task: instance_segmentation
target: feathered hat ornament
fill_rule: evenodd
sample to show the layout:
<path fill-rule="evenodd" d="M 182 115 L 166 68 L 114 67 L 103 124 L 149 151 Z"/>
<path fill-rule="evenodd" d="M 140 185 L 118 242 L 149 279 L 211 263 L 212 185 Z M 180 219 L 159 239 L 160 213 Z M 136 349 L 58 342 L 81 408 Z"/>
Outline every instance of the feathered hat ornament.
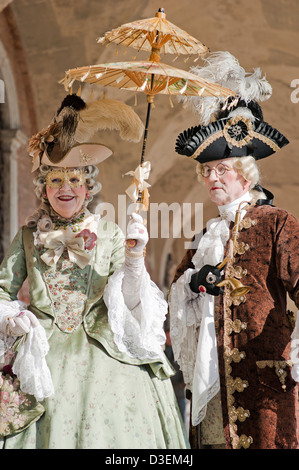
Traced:
<path fill-rule="evenodd" d="M 33 172 L 42 164 L 67 167 L 82 166 L 99 163 L 112 154 L 111 150 L 104 146 L 96 143 L 90 143 L 97 131 L 110 130 L 119 131 L 121 139 L 137 143 L 142 137 L 144 126 L 136 112 L 129 106 L 118 100 L 104 98 L 87 103 L 79 96 L 72 94 L 65 97 L 49 126 L 32 137 L 29 142 L 28 151 L 33 160 Z"/>
<path fill-rule="evenodd" d="M 185 100 L 186 104 L 191 106 L 195 112 L 200 125 L 183 131 L 178 137 L 176 143 L 176 152 L 194 159 L 202 163 L 219 159 L 251 155 L 257 160 L 269 156 L 284 146 L 288 144 L 288 140 L 278 131 L 264 121 L 262 109 L 259 103 L 269 99 L 272 94 L 272 87 L 262 74 L 259 68 L 254 69 L 252 74 L 247 73 L 234 56 L 228 52 L 216 52 L 205 59 L 206 65 L 202 67 L 192 67 L 191 72 L 201 77 L 211 80 L 236 92 L 236 96 L 227 100 L 220 96 L 216 97 L 189 97 Z"/>
<path fill-rule="evenodd" d="M 240 102 L 246 106 L 252 101 L 258 102 L 265 101 L 271 97 L 272 93 L 272 87 L 263 75 L 260 68 L 256 68 L 252 74 L 246 72 L 235 57 L 230 52 L 216 52 L 203 59 L 206 65 L 202 67 L 198 66 L 192 67 L 189 71 L 202 78 L 207 79 L 230 89 L 236 93 L 236 96 L 228 101 L 224 98 L 220 96 L 216 97 L 194 97 L 182 98 L 186 103 L 191 105 L 199 117 L 199 123 L 202 125 L 208 125 L 211 121 L 214 114 L 217 119 L 217 113 L 221 110 L 225 110 L 229 111 L 233 108 L 240 106 Z"/>

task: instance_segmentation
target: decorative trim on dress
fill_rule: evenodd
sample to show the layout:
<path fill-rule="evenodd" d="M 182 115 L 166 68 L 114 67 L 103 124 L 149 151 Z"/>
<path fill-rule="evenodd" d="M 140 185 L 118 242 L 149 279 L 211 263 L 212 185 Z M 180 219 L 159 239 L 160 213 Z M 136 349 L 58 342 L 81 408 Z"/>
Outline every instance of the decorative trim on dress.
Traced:
<path fill-rule="evenodd" d="M 282 386 L 283 391 L 286 392 L 286 388 L 285 381 L 287 375 L 287 371 L 286 369 L 293 366 L 293 362 L 289 360 L 284 360 L 280 361 L 274 360 L 263 360 L 259 361 L 255 361 L 258 368 L 273 367 L 275 368 L 276 375 L 277 375 Z"/>
<path fill-rule="evenodd" d="M 228 410 L 229 430 L 233 449 L 249 448 L 253 442 L 253 438 L 244 434 L 238 436 L 238 428 L 237 421 L 243 422 L 250 417 L 250 411 L 241 407 L 236 408 L 234 404 L 235 400 L 234 394 L 243 392 L 249 385 L 248 381 L 239 377 L 234 378 L 231 376 L 232 370 L 232 363 L 238 363 L 246 358 L 246 353 L 234 347 L 233 349 L 230 336 L 233 332 L 239 334 L 247 328 L 247 323 L 243 322 L 239 319 L 232 320 L 232 316 L 231 305 L 239 305 L 246 302 L 246 295 L 236 298 L 231 298 L 231 292 L 232 288 L 228 283 L 225 287 L 223 300 L 224 308 L 224 356 L 225 378 L 227 393 L 227 402 Z M 235 278 L 240 279 L 247 275 L 247 270 L 239 266 L 234 266 L 235 262 L 235 255 L 242 255 L 249 249 L 249 245 L 242 242 L 238 242 L 239 231 L 243 229 L 247 229 L 256 224 L 256 221 L 247 217 L 238 222 L 238 226 L 234 232 L 233 255 L 228 261 L 225 272 L 225 278 Z"/>

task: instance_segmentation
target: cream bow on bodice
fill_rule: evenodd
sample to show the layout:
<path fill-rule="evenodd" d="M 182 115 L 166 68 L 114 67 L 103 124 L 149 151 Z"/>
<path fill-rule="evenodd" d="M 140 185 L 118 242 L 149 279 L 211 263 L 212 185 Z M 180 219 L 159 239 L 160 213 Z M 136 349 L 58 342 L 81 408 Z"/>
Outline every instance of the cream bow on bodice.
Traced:
<path fill-rule="evenodd" d="M 84 247 L 85 242 L 83 237 L 75 237 L 75 235 L 71 229 L 59 230 L 39 234 L 39 239 L 47 250 L 40 258 L 49 266 L 55 266 L 66 248 L 67 249 L 69 258 L 70 261 L 77 264 L 82 269 L 84 269 L 90 261 L 92 256 L 91 252 L 87 251 Z"/>

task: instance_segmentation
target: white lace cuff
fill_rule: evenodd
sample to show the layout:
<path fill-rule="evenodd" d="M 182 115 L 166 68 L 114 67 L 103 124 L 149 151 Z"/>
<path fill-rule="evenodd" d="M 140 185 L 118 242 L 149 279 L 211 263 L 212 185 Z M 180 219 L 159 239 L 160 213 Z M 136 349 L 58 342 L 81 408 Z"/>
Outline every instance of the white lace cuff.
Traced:
<path fill-rule="evenodd" d="M 50 372 L 46 363 L 45 357 L 49 348 L 44 328 L 39 323 L 34 315 L 35 321 L 31 326 L 27 335 L 23 334 L 23 338 L 15 359 L 13 365 L 13 373 L 17 376 L 20 381 L 20 387 L 23 392 L 34 396 L 39 401 L 53 394 L 54 390 Z M 26 304 L 21 301 L 17 300 L 15 301 L 0 301 L 0 325 L 3 331 L 0 335 L 0 362 L 5 361 L 5 355 L 9 353 L 18 337 L 10 335 L 6 333 L 7 318 L 17 318 L 21 311 L 25 311 L 33 317 L 33 313 L 26 310 Z"/>
<path fill-rule="evenodd" d="M 20 381 L 20 386 L 22 391 L 31 395 L 34 395 L 38 402 L 54 394 L 54 387 L 52 381 L 51 375 L 46 362 L 45 357 L 48 352 L 49 347 L 44 328 L 40 324 L 38 326 L 31 328 L 24 342 L 21 346 L 17 354 L 13 367 L 13 371 L 17 376 Z"/>
<path fill-rule="evenodd" d="M 197 347 L 198 332 L 201 321 L 201 307 L 205 294 L 197 294 L 191 291 L 189 285 L 192 275 L 198 270 L 192 269 L 188 269 L 184 273 L 172 286 L 170 292 L 168 300 L 171 321 L 170 322 L 170 333 L 172 346 L 175 359 L 180 366 L 183 373 L 185 384 L 192 391 L 192 386 Z"/>
<path fill-rule="evenodd" d="M 149 275 L 145 269 L 143 269 L 140 282 L 140 302 L 134 309 L 130 310 L 126 305 L 122 289 L 123 281 L 125 273 L 125 267 L 114 272 L 109 279 L 104 292 L 104 300 L 108 310 L 108 320 L 111 328 L 114 334 L 114 340 L 119 350 L 126 353 L 131 357 L 141 359 L 158 359 L 163 356 L 163 346 L 165 343 L 165 335 L 163 327 L 167 311 L 167 303 L 162 292 L 158 288 L 151 280 Z M 132 296 L 136 293 L 134 283 L 131 287 Z"/>

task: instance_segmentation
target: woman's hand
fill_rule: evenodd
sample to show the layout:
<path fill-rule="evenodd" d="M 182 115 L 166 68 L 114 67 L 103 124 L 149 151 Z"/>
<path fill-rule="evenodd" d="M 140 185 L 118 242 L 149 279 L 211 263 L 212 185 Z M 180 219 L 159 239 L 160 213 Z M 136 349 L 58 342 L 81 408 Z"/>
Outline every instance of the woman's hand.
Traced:
<path fill-rule="evenodd" d="M 33 313 L 25 308 L 23 310 L 18 301 L 14 301 L 10 302 L 6 301 L 2 301 L 0 305 L 0 331 L 5 334 L 13 336 L 21 336 L 28 333 L 31 327 L 35 327 L 39 325 L 39 321 Z"/>
<path fill-rule="evenodd" d="M 142 253 L 149 239 L 148 233 L 146 228 L 143 223 L 143 219 L 140 215 L 136 213 L 132 213 L 131 219 L 128 224 L 127 229 L 126 245 L 128 252 L 137 253 Z M 131 243 L 133 239 L 135 243 Z"/>
<path fill-rule="evenodd" d="M 37 319 L 33 313 L 27 310 L 24 311 L 21 311 L 17 316 L 8 319 L 8 332 L 13 336 L 21 336 L 28 333 L 31 327 L 36 327 L 39 323 Z"/>

